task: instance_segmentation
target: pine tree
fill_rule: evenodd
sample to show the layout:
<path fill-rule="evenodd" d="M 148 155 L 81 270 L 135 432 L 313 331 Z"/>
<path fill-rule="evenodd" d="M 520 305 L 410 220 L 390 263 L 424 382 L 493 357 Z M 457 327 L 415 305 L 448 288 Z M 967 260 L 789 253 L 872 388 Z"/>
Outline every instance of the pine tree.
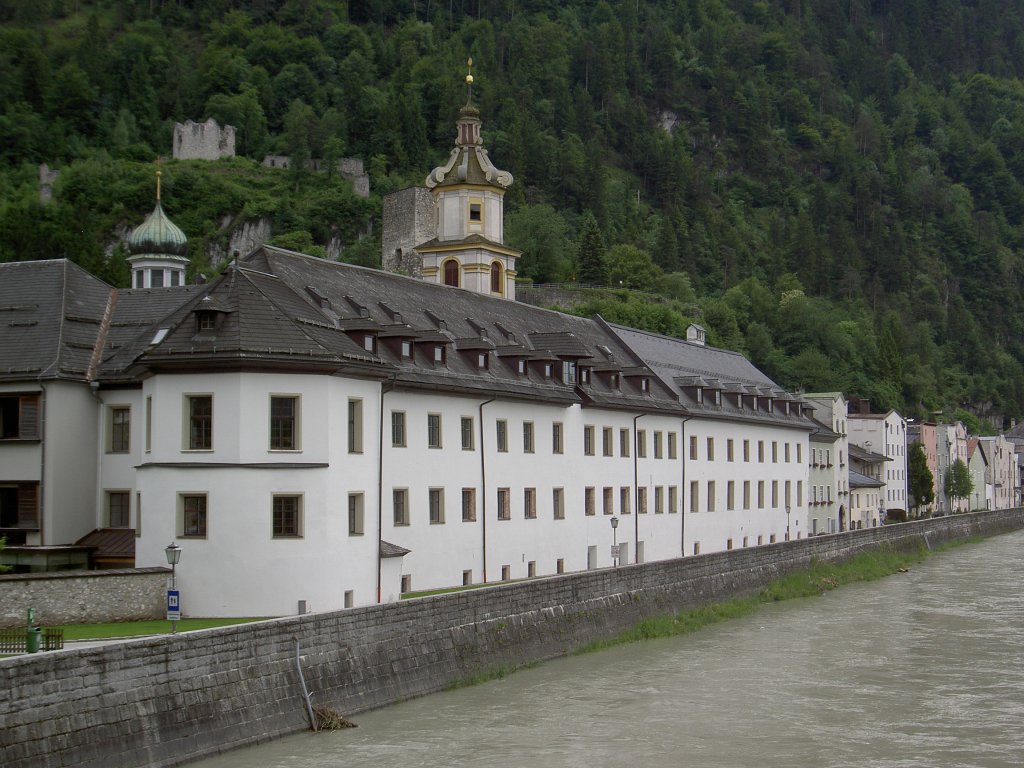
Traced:
<path fill-rule="evenodd" d="M 909 446 L 908 453 L 908 475 L 910 495 L 915 507 L 927 506 L 934 501 L 934 477 L 928 466 L 924 446 L 920 443 L 914 443 Z"/>
<path fill-rule="evenodd" d="M 605 247 L 602 235 L 596 219 L 589 210 L 584 213 L 583 221 L 576 259 L 576 280 L 581 283 L 600 285 L 604 285 L 606 280 L 606 270 L 604 260 Z"/>

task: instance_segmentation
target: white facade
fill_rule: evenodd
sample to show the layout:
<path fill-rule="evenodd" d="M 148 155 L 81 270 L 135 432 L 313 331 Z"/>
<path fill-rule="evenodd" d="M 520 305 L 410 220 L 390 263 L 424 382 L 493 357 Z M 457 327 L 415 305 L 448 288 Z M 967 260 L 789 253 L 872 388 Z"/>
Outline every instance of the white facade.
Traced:
<path fill-rule="evenodd" d="M 907 423 L 896 411 L 890 411 L 886 414 L 850 415 L 848 419 L 849 437 L 850 441 L 870 451 L 886 456 L 889 460 L 885 465 L 879 478 L 885 484 L 880 494 L 880 500 L 884 509 L 908 510 L 907 451 Z"/>
<path fill-rule="evenodd" d="M 848 402 L 841 392 L 805 393 L 804 398 L 813 409 L 815 418 L 837 436 L 829 445 L 812 446 L 809 472 L 812 485 L 819 487 L 817 492 L 812 491 L 812 504 L 817 499 L 817 504 L 811 508 L 812 519 L 817 516 L 826 531 L 833 532 L 831 522 L 835 521 L 839 531 L 848 530 L 850 519 L 850 503 L 848 415 Z M 815 448 L 825 453 L 814 453 Z"/>

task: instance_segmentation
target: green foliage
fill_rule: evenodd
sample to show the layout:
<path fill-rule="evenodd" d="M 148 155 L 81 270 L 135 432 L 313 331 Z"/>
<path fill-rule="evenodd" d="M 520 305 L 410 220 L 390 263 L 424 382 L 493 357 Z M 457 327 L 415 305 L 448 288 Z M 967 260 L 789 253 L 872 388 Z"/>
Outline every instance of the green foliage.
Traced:
<path fill-rule="evenodd" d="M 945 494 L 951 501 L 968 498 L 974 487 L 970 472 L 965 462 L 958 458 L 950 466 L 945 478 L 944 485 Z"/>
<path fill-rule="evenodd" d="M 982 3 L 748 3 L 732 0 L 508 4 L 341 3 L 318 1 L 265 3 L 15 3 L 0 17 L 0 259 L 70 257 L 111 280 L 125 277 L 107 252 L 117 228 L 136 224 L 152 204 L 142 164 L 169 150 L 172 122 L 210 117 L 235 125 L 237 153 L 258 162 L 267 151 L 293 154 L 291 173 L 218 163 L 190 169 L 189 197 L 167 190 L 167 207 L 198 249 L 226 239 L 220 223 L 268 216 L 278 233 L 308 232 L 316 248 L 340 241 L 345 255 L 373 264 L 372 238 L 359 239 L 380 203 L 354 201 L 329 189 L 333 174 L 307 173 L 305 159 L 323 159 L 330 170 L 342 153 L 363 158 L 376 196 L 416 183 L 451 148 L 453 121 L 465 97 L 460 78 L 467 55 L 476 60 L 474 98 L 482 110 L 485 141 L 496 163 L 517 176 L 508 194 L 508 240 L 524 251 L 519 271 L 530 278 L 658 290 L 700 312 L 713 341 L 745 352 L 788 388 L 823 384 L 916 416 L 960 406 L 995 424 L 1024 415 L 1024 111 L 1023 8 Z M 83 189 L 61 179 L 52 206 L 38 206 L 32 166 L 44 162 L 91 183 Z M 685 274 L 690 286 L 664 275 Z"/>
<path fill-rule="evenodd" d="M 910 497 L 916 507 L 926 506 L 931 504 L 934 500 L 934 476 L 927 464 L 927 458 L 924 447 L 920 442 L 914 442 L 908 448 L 908 478 Z"/>

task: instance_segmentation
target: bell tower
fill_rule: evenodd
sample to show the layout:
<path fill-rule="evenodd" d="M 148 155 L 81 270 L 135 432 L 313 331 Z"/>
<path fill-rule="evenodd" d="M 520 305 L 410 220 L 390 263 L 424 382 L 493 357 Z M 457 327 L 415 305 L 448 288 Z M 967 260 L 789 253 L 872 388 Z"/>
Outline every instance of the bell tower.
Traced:
<path fill-rule="evenodd" d="M 481 121 L 479 111 L 472 101 L 472 58 L 466 78 L 468 97 L 457 118 L 455 144 L 446 163 L 433 169 L 426 178 L 425 185 L 432 195 L 436 212 L 436 229 L 434 238 L 416 245 L 415 250 L 421 256 L 421 279 L 493 296 L 515 300 L 515 261 L 520 252 L 505 245 L 503 239 L 503 204 L 505 191 L 513 182 L 512 174 L 495 168 L 481 139 Z"/>

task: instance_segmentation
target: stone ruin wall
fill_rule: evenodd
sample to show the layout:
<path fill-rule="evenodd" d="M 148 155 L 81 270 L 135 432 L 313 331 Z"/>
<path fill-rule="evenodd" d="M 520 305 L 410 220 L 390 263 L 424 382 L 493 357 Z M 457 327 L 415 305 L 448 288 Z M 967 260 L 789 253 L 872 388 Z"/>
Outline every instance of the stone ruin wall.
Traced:
<path fill-rule="evenodd" d="M 382 266 L 385 271 L 421 278 L 422 261 L 415 247 L 436 237 L 436 205 L 432 193 L 426 187 L 412 187 L 386 195 L 382 202 Z"/>
<path fill-rule="evenodd" d="M 185 160 L 199 159 L 211 161 L 235 156 L 235 127 L 228 125 L 222 127 L 212 117 L 204 123 L 196 123 L 190 120 L 183 123 L 174 123 L 172 155 L 174 159 Z"/>

